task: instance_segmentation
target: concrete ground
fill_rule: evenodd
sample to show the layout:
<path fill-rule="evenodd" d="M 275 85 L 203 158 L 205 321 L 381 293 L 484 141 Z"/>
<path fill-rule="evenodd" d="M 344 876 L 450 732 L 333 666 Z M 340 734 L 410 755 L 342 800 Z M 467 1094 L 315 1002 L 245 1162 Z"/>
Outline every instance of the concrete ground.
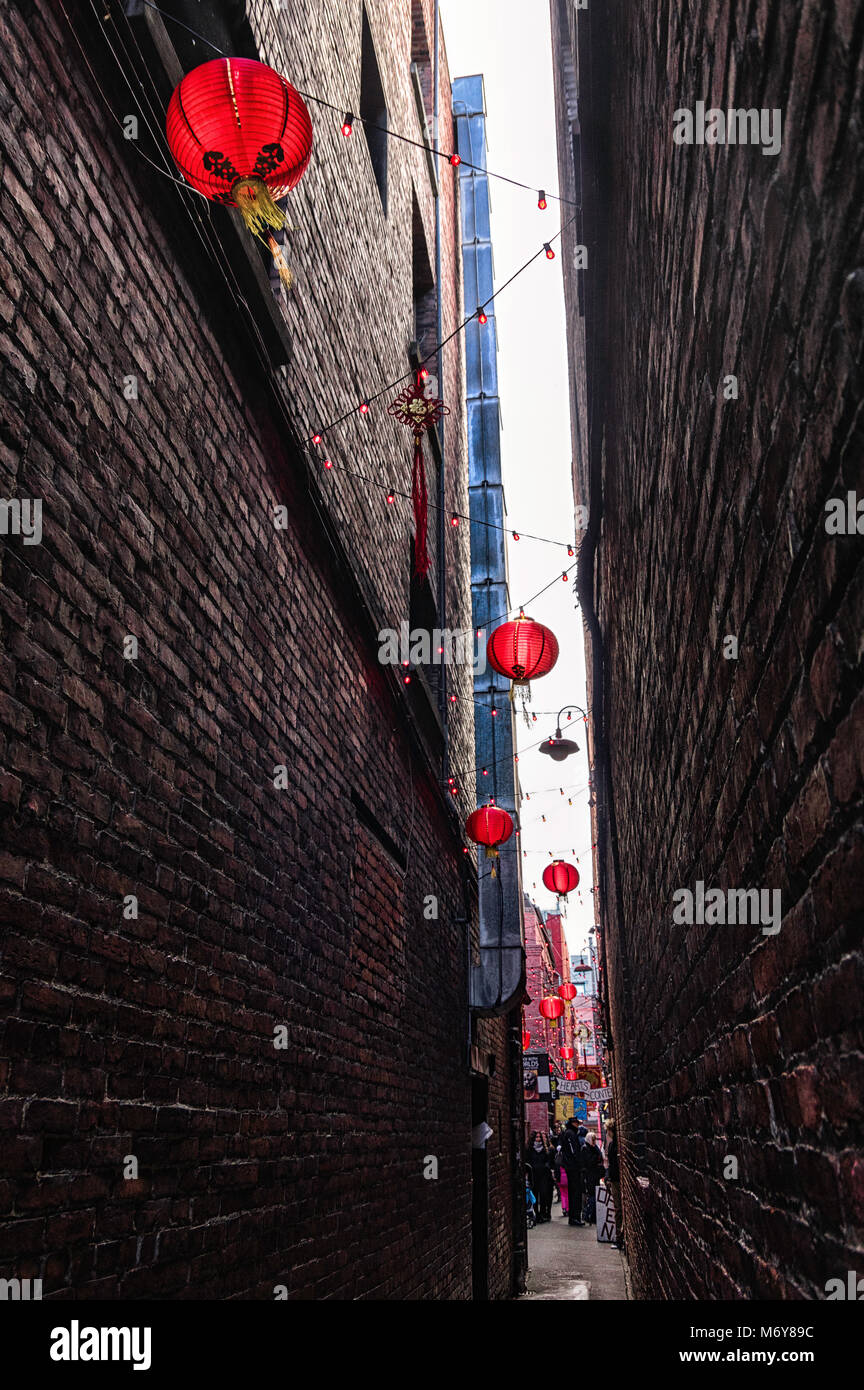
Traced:
<path fill-rule="evenodd" d="M 519 1301 L 531 1299 L 548 1300 L 625 1300 L 628 1296 L 625 1261 L 621 1252 L 597 1241 L 595 1226 L 569 1227 L 566 1218 L 562 1218 L 559 1203 L 554 1203 L 551 1222 L 541 1224 L 528 1232 L 528 1261 L 527 1292 Z"/>

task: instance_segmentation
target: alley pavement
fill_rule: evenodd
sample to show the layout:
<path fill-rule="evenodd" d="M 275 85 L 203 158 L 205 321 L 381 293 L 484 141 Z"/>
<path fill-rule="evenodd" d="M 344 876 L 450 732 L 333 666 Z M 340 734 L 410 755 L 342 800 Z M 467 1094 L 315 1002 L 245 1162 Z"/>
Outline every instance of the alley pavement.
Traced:
<path fill-rule="evenodd" d="M 569 1227 L 557 1203 L 552 1207 L 552 1220 L 528 1231 L 528 1261 L 527 1292 L 518 1300 L 624 1300 L 628 1297 L 625 1260 L 621 1252 L 597 1241 L 595 1226 Z"/>

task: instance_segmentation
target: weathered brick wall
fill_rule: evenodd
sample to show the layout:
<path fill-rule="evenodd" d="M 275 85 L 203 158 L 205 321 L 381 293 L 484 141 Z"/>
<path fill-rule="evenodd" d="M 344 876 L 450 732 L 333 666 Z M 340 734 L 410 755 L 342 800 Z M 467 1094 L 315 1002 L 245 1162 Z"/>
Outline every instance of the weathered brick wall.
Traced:
<path fill-rule="evenodd" d="M 388 218 L 384 219 L 360 130 L 350 143 L 313 107 L 317 143 L 310 170 L 291 200 L 288 256 L 298 280 L 285 309 L 294 352 L 272 391 L 227 292 L 203 302 L 176 234 L 178 194 L 142 161 L 105 110 L 96 85 L 125 113 L 91 6 L 65 2 L 93 73 L 55 4 L 20 1 L 3 13 L 0 385 L 3 397 L 2 495 L 45 499 L 42 545 L 4 538 L 0 595 L 0 738 L 3 1054 L 0 1130 L 2 1276 L 42 1277 L 45 1297 L 270 1297 L 279 1283 L 295 1298 L 464 1298 L 470 1296 L 470 1089 L 466 1062 L 465 871 L 459 824 L 436 784 L 438 770 L 409 739 L 404 689 L 377 661 L 376 627 L 408 618 L 410 512 L 342 474 L 306 477 L 286 422 L 301 436 L 404 368 L 411 331 L 411 184 L 430 223 L 429 182 L 421 152 L 391 141 Z M 261 52 L 306 89 L 354 97 L 359 80 L 360 5 L 298 6 L 278 45 L 268 28 Z M 408 488 L 410 446 L 379 407 L 341 427 L 328 452 L 357 472 Z M 394 128 L 411 131 L 410 6 L 368 6 Z M 466 512 L 459 338 L 445 353 L 448 506 Z M 454 671 L 450 750 L 460 769 L 473 768 L 471 669 Z M 450 625 L 471 625 L 466 529 L 448 532 Z M 459 284 L 449 167 L 445 188 L 445 332 L 454 325 Z M 288 506 L 288 530 L 273 529 L 273 504 Z M 137 374 L 140 398 L 124 401 L 122 379 Z M 123 1181 L 123 1158 L 138 1157 L 138 1181 Z M 424 1156 L 438 1157 L 439 1180 L 423 1180 Z M 123 660 L 125 635 L 138 636 L 138 661 Z M 438 921 L 423 919 L 425 895 L 438 896 Z M 123 919 L 125 895 L 138 895 L 138 919 Z M 288 765 L 288 788 L 273 789 L 275 765 Z M 288 1049 L 274 1050 L 274 1026 L 288 1027 Z"/>
<path fill-rule="evenodd" d="M 574 367 L 595 389 L 592 448 L 602 467 L 602 524 L 594 581 L 602 639 L 605 738 L 611 769 L 611 796 L 597 811 L 607 831 L 601 905 L 613 1025 L 616 1101 L 622 1121 L 631 1264 L 641 1293 L 660 1298 L 824 1298 L 826 1280 L 864 1269 L 864 1167 L 862 1163 L 862 727 L 863 538 L 826 533 L 826 501 L 864 490 L 861 429 L 864 175 L 860 161 L 863 14 L 854 3 L 746 4 L 709 0 L 689 8 L 621 5 L 579 21 L 581 129 L 608 158 L 608 171 L 586 189 L 586 204 L 597 228 L 596 333 L 579 355 L 580 328 L 571 327 Z M 757 147 L 673 145 L 673 112 L 702 100 L 710 107 L 781 108 L 783 150 L 772 158 Z M 763 887 L 782 891 L 782 928 L 771 937 L 755 926 L 673 926 L 673 893 L 698 881 L 719 889 Z M 738 1180 L 723 1179 L 726 1155 L 738 1158 Z M 727 375 L 738 377 L 738 399 L 722 398 Z M 738 659 L 724 658 L 725 635 L 738 638 Z M 590 467 L 584 457 L 575 477 L 583 491 Z M 647 1197 L 635 1184 L 637 1169 L 650 1179 Z"/>

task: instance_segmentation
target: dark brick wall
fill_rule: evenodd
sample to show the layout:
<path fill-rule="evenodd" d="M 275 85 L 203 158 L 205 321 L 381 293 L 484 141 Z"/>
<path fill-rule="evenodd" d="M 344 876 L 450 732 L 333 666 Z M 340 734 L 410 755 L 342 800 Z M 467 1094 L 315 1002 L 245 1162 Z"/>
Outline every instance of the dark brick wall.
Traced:
<path fill-rule="evenodd" d="M 44 498 L 43 544 L 4 538 L 0 595 L 0 738 L 3 1100 L 0 1104 L 0 1275 L 43 1278 L 45 1298 L 271 1297 L 281 1283 L 293 1298 L 467 1298 L 471 1296 L 471 1175 L 465 915 L 474 863 L 463 856 L 460 822 L 440 792 L 440 738 L 421 731 L 420 696 L 377 662 L 377 629 L 408 617 L 410 514 L 344 474 L 308 469 L 292 442 L 406 367 L 411 332 L 411 188 L 431 229 L 432 197 L 422 153 L 391 141 L 386 221 L 363 144 L 313 108 L 317 144 L 308 174 L 291 199 L 288 257 L 298 279 L 284 309 L 294 355 L 271 375 L 206 248 L 190 234 L 184 199 L 124 141 L 97 88 L 120 117 L 133 110 L 90 4 L 65 3 L 92 72 L 56 4 L 20 2 L 3 13 L 0 359 L 4 405 L 0 483 L 4 496 Z M 360 4 L 318 6 L 290 28 L 270 4 L 249 7 L 263 56 L 303 86 L 357 106 Z M 379 405 L 366 421 L 349 420 L 328 443 L 334 461 L 409 491 L 410 443 Z M 417 121 L 409 83 L 411 4 L 368 6 L 394 129 Z M 460 338 L 445 350 L 448 508 L 467 511 Z M 448 747 L 466 793 L 473 789 L 471 669 L 453 671 Z M 471 626 L 466 527 L 447 532 L 449 624 Z M 454 175 L 446 168 L 444 192 L 445 333 L 460 311 Z M 221 267 L 228 244 L 222 209 L 204 210 Z M 118 5 L 109 30 L 124 67 L 133 48 Z M 494 1294 L 505 1293 L 499 1221 Z M 504 1049 L 504 1023 L 492 1023 L 487 1047 Z M 122 378 L 136 373 L 140 398 L 124 400 Z M 273 529 L 273 505 L 287 505 L 288 530 Z M 138 661 L 123 660 L 125 635 L 138 636 Z M 123 1158 L 138 1157 L 138 1181 L 123 1180 Z M 438 921 L 423 919 L 425 895 L 438 896 Z M 425 1155 L 439 1160 L 438 1181 L 423 1179 Z M 138 895 L 138 919 L 123 918 L 125 895 Z M 288 765 L 288 788 L 273 788 L 276 765 Z M 274 1027 L 286 1025 L 288 1048 L 274 1050 Z"/>
<path fill-rule="evenodd" d="M 576 501 L 589 501 L 601 524 L 584 593 L 600 621 L 592 652 L 593 753 L 609 768 L 599 790 L 600 896 L 631 1264 L 641 1294 L 661 1298 L 824 1298 L 826 1280 L 864 1269 L 864 1168 L 862 1164 L 862 780 L 864 540 L 826 534 L 826 501 L 864 487 L 861 424 L 864 178 L 859 157 L 864 15 L 853 3 L 659 5 L 580 12 L 553 0 L 553 28 L 562 20 L 577 74 L 590 273 L 587 317 L 579 318 L 573 273 L 567 295 L 576 420 L 591 421 L 589 437 L 574 435 Z M 773 158 L 752 147 L 673 145 L 672 115 L 702 100 L 715 107 L 781 108 L 783 150 Z M 783 917 L 779 935 L 765 936 L 756 926 L 673 926 L 673 893 L 702 879 L 708 887 L 781 889 Z M 563 177 L 574 150 L 558 89 Z M 739 399 L 723 400 L 723 377 L 738 376 Z M 738 1180 L 724 1180 L 724 1156 L 738 1158 Z M 723 637 L 738 638 L 738 659 L 724 659 Z"/>

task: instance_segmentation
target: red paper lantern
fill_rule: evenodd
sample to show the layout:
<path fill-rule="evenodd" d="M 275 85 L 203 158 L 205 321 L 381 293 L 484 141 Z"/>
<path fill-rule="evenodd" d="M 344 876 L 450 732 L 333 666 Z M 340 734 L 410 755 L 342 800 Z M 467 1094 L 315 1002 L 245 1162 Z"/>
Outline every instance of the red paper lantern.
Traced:
<path fill-rule="evenodd" d="M 566 1074 L 566 1080 L 573 1081 L 578 1079 L 577 1072 L 573 1071 L 568 1071 Z"/>
<path fill-rule="evenodd" d="M 476 844 L 484 846 L 486 858 L 497 860 L 499 856 L 498 846 L 506 842 L 513 832 L 513 821 L 509 814 L 499 806 L 487 805 L 477 809 L 468 817 L 465 827 L 466 833 Z M 492 877 L 496 877 L 496 867 L 493 862 L 491 873 Z"/>
<path fill-rule="evenodd" d="M 529 1031 L 523 1029 L 522 1034 L 522 1042 L 523 1050 L 527 1050 L 530 1044 L 531 1039 L 531 1035 Z"/>
<path fill-rule="evenodd" d="M 579 871 L 571 864 L 562 860 L 556 860 L 544 869 L 542 879 L 546 888 L 560 897 L 566 897 L 569 892 L 576 888 L 580 880 Z"/>
<path fill-rule="evenodd" d="M 571 1001 L 576 995 L 578 991 L 574 984 L 568 982 L 559 986 L 558 991 L 559 996 L 566 1001 Z"/>
<path fill-rule="evenodd" d="M 206 62 L 186 74 L 173 93 L 167 110 L 166 135 L 175 162 L 188 183 L 210 200 L 238 207 L 248 228 L 270 248 L 282 280 L 289 285 L 292 277 L 271 229 L 285 226 L 285 215 L 276 205 L 300 180 L 309 162 L 312 145 L 312 125 L 306 105 L 292 85 L 272 68 L 255 60 L 225 57 Z"/>
<path fill-rule="evenodd" d="M 501 625 L 492 632 L 487 643 L 487 660 L 495 670 L 517 684 L 523 685 L 548 673 L 555 665 L 559 652 L 557 639 L 550 629 L 521 614 L 516 620 Z"/>
<path fill-rule="evenodd" d="M 564 1010 L 564 1004 L 560 999 L 554 996 L 550 996 L 540 1000 L 539 1006 L 539 1010 L 542 1016 L 549 1020 L 557 1020 L 562 1014 Z"/>
<path fill-rule="evenodd" d="M 559 1048 L 559 1054 L 562 1059 L 567 1060 L 572 1060 L 575 1055 L 574 1048 L 570 1046 L 567 1046 Z"/>

